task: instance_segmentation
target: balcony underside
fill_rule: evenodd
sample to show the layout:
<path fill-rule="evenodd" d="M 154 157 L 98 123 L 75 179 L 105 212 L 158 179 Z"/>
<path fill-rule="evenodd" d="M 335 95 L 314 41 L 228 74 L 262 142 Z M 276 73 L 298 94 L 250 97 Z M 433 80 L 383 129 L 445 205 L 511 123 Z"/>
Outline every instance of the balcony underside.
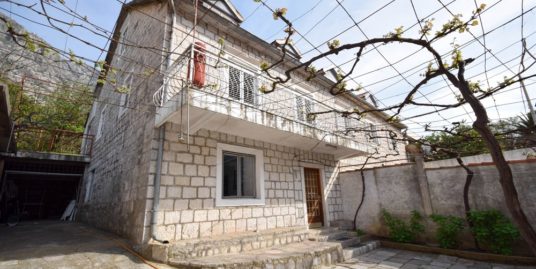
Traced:
<path fill-rule="evenodd" d="M 189 114 L 189 121 L 190 133 L 194 133 L 200 129 L 212 130 L 238 136 L 320 153 L 332 154 L 337 159 L 366 155 L 368 150 L 366 144 L 356 142 L 348 138 L 330 133 L 307 124 L 299 122 L 264 111 L 248 104 L 239 103 L 234 100 L 197 91 L 191 91 L 188 106 L 182 98 L 183 94 L 176 95 L 159 108 L 155 123 L 157 127 L 169 121 L 183 126 L 183 130 L 187 130 L 188 123 L 187 119 Z"/>

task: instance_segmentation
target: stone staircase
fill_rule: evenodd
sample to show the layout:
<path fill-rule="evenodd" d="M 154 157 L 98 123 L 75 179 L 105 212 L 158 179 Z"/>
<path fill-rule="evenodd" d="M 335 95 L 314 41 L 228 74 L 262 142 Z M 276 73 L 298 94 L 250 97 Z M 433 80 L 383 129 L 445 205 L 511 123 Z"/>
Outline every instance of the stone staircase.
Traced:
<path fill-rule="evenodd" d="M 325 242 L 329 242 L 336 243 L 340 244 L 343 249 L 343 254 L 344 260 L 347 260 L 357 256 L 368 252 L 379 247 L 381 242 L 377 241 L 373 241 L 361 242 L 361 238 L 354 231 L 342 230 L 336 227 L 326 227 L 328 228 L 314 229 L 309 229 L 309 241 Z"/>
<path fill-rule="evenodd" d="M 335 264 L 344 261 L 341 246 L 336 243 L 305 241 L 300 243 L 293 243 L 281 246 L 255 250 L 239 253 L 209 256 L 197 258 L 181 259 L 171 258 L 169 264 L 180 269 L 208 269 L 212 268 L 217 269 L 271 269 L 276 268 L 287 269 L 304 268 L 302 269 L 314 268 L 314 269 Z"/>
<path fill-rule="evenodd" d="M 309 229 L 297 227 L 236 234 L 232 234 L 204 239 L 177 241 L 167 245 L 155 244 L 150 248 L 152 259 L 159 260 L 177 268 L 186 269 L 244 269 L 248 268 L 263 269 L 282 269 L 291 268 L 316 269 L 342 262 L 355 256 L 374 249 L 377 245 L 370 243 L 362 244 L 359 237 L 353 232 L 341 230 L 337 228 Z"/>

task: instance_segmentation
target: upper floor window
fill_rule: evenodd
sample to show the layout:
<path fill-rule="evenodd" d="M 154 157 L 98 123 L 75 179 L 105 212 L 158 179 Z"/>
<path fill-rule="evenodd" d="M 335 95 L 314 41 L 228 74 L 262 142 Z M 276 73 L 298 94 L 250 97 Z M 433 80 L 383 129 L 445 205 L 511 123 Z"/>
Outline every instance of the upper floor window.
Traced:
<path fill-rule="evenodd" d="M 233 99 L 242 101 L 246 103 L 254 105 L 257 103 L 256 92 L 256 87 L 257 82 L 255 76 L 245 72 L 235 67 L 229 66 L 229 89 L 229 97 Z"/>
<path fill-rule="evenodd" d="M 379 139 L 376 127 L 373 123 L 369 123 L 369 136 L 368 134 L 369 141 L 370 141 L 376 144 L 379 144 Z"/>
<path fill-rule="evenodd" d="M 125 92 L 119 93 L 121 94 L 120 99 L 120 101 L 119 116 L 123 115 L 126 110 L 128 109 L 128 105 L 130 96 L 130 92 L 132 89 L 132 85 L 133 77 L 132 70 L 126 77 L 123 82 L 123 85 Z"/>
<path fill-rule="evenodd" d="M 99 119 L 96 136 L 96 139 L 98 139 L 102 136 L 104 129 L 105 119 L 107 111 L 107 106 L 105 105 L 101 111 L 100 114 Z"/>
<path fill-rule="evenodd" d="M 128 27 L 125 27 L 124 31 L 121 34 L 120 32 L 120 37 L 119 54 L 120 56 L 124 56 L 127 47 L 126 42 L 126 38 L 128 31 Z"/>
<path fill-rule="evenodd" d="M 314 124 L 314 117 L 309 114 L 313 112 L 314 105 L 313 102 L 309 99 L 305 98 L 301 96 L 296 96 L 296 100 L 297 118 L 299 121 L 306 122 L 310 124 Z"/>
<path fill-rule="evenodd" d="M 386 133 L 388 148 L 390 150 L 397 150 L 397 140 L 395 138 L 391 137 L 391 133 L 387 131 Z"/>

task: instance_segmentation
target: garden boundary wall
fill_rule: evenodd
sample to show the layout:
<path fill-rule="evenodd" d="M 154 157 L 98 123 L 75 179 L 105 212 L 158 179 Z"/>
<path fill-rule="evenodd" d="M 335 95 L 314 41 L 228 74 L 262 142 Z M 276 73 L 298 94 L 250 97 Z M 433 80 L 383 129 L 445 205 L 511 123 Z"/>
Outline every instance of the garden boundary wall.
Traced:
<path fill-rule="evenodd" d="M 388 231 L 381 218 L 381 208 L 385 209 L 396 216 L 409 219 L 412 210 L 416 210 L 425 215 L 435 214 L 450 215 L 464 217 L 463 190 L 466 178 L 466 172 L 454 159 L 420 163 L 418 156 L 413 163 L 384 167 L 379 167 L 363 170 L 365 178 L 365 198 L 357 218 L 357 227 L 371 235 L 388 236 Z M 493 162 L 489 162 L 485 156 L 465 158 L 468 160 L 483 160 L 483 162 L 465 162 L 475 174 L 469 192 L 469 200 L 472 210 L 478 210 L 497 209 L 509 216 L 499 182 L 498 172 Z M 521 204 L 531 224 L 536 224 L 536 160 L 529 155 L 507 153 L 507 155 L 525 159 L 509 160 L 514 175 L 514 179 Z M 343 202 L 343 214 L 348 223 L 353 219 L 360 200 L 363 186 L 361 182 L 360 170 L 339 173 Z M 434 242 L 434 228 L 432 222 L 427 222 L 427 232 L 421 236 L 420 240 Z M 473 238 L 464 236 L 467 240 L 463 242 L 468 248 L 473 242 Z"/>

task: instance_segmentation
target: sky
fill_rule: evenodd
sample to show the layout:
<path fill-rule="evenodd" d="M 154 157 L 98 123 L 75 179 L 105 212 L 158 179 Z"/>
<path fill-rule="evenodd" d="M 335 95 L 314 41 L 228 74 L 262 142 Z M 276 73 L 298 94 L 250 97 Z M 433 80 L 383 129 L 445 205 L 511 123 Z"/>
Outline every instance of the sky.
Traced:
<path fill-rule="evenodd" d="M 448 53 L 454 44 L 462 45 L 463 56 L 476 59 L 468 68 L 467 75 L 473 81 L 479 81 L 483 88 L 492 87 L 519 69 L 521 46 L 520 39 L 525 36 L 529 48 L 536 44 L 536 0 L 376 0 L 372 1 L 352 0 L 330 0 L 267 0 L 266 4 L 273 8 L 287 7 L 287 18 L 291 20 L 297 32 L 291 39 L 303 54 L 303 61 L 327 50 L 326 42 L 335 38 L 343 44 L 361 41 L 367 38 L 380 37 L 400 26 L 404 26 L 404 37 L 418 37 L 417 18 L 433 18 L 436 30 L 455 14 L 463 14 L 462 19 L 470 17 L 473 10 L 483 2 L 487 5 L 480 24 L 470 29 L 475 38 L 495 28 L 492 32 L 477 40 L 469 33 L 457 34 L 433 44 L 440 53 Z M 382 107 L 400 102 L 405 95 L 419 80 L 431 58 L 430 54 L 408 45 L 390 44 L 366 50 L 349 82 L 350 86 L 361 85 L 379 101 Z M 76 27 L 62 27 L 69 33 L 91 41 L 97 48 L 84 44 L 58 31 L 50 29 L 44 17 L 14 3 L 35 4 L 37 0 L 2 0 L 0 4 L 0 11 L 10 16 L 29 30 L 37 34 L 55 47 L 66 50 L 72 50 L 77 54 L 93 60 L 104 58 L 105 53 L 98 48 L 108 48 L 107 39 Z M 284 37 L 284 23 L 273 20 L 271 11 L 252 0 L 231 0 L 245 18 L 242 27 L 268 42 Z M 475 119 L 469 106 L 435 113 L 433 108 L 409 107 L 402 111 L 402 120 L 415 135 L 424 134 L 423 125 L 429 123 L 434 128 L 441 128 L 453 122 Z M 120 10 L 121 0 L 65 0 L 67 6 L 84 16 L 91 22 L 111 33 Z M 488 110 L 490 118 L 496 120 L 519 115 L 528 111 L 520 88 L 516 86 L 504 90 L 494 96 L 483 101 Z M 427 84 L 415 97 L 414 101 L 447 104 L 456 101 L 456 89 L 446 84 L 445 80 L 438 78 Z M 315 63 L 315 67 L 325 69 L 339 65 L 343 71 L 349 69 L 351 59 L 356 56 L 355 51 L 342 53 Z M 78 21 L 70 16 L 51 7 L 46 7 L 51 14 L 67 21 Z M 536 98 L 535 78 L 526 82 L 531 98 Z M 429 111 L 430 115 L 412 119 L 411 117 Z M 520 15 L 522 9 L 527 12 L 523 17 L 523 28 Z M 536 55 L 536 48 L 531 48 L 532 53 Z M 40 10 L 40 6 L 36 4 L 35 9 Z M 484 57 L 484 47 L 488 48 Z M 449 9 L 443 8 L 442 3 Z"/>

